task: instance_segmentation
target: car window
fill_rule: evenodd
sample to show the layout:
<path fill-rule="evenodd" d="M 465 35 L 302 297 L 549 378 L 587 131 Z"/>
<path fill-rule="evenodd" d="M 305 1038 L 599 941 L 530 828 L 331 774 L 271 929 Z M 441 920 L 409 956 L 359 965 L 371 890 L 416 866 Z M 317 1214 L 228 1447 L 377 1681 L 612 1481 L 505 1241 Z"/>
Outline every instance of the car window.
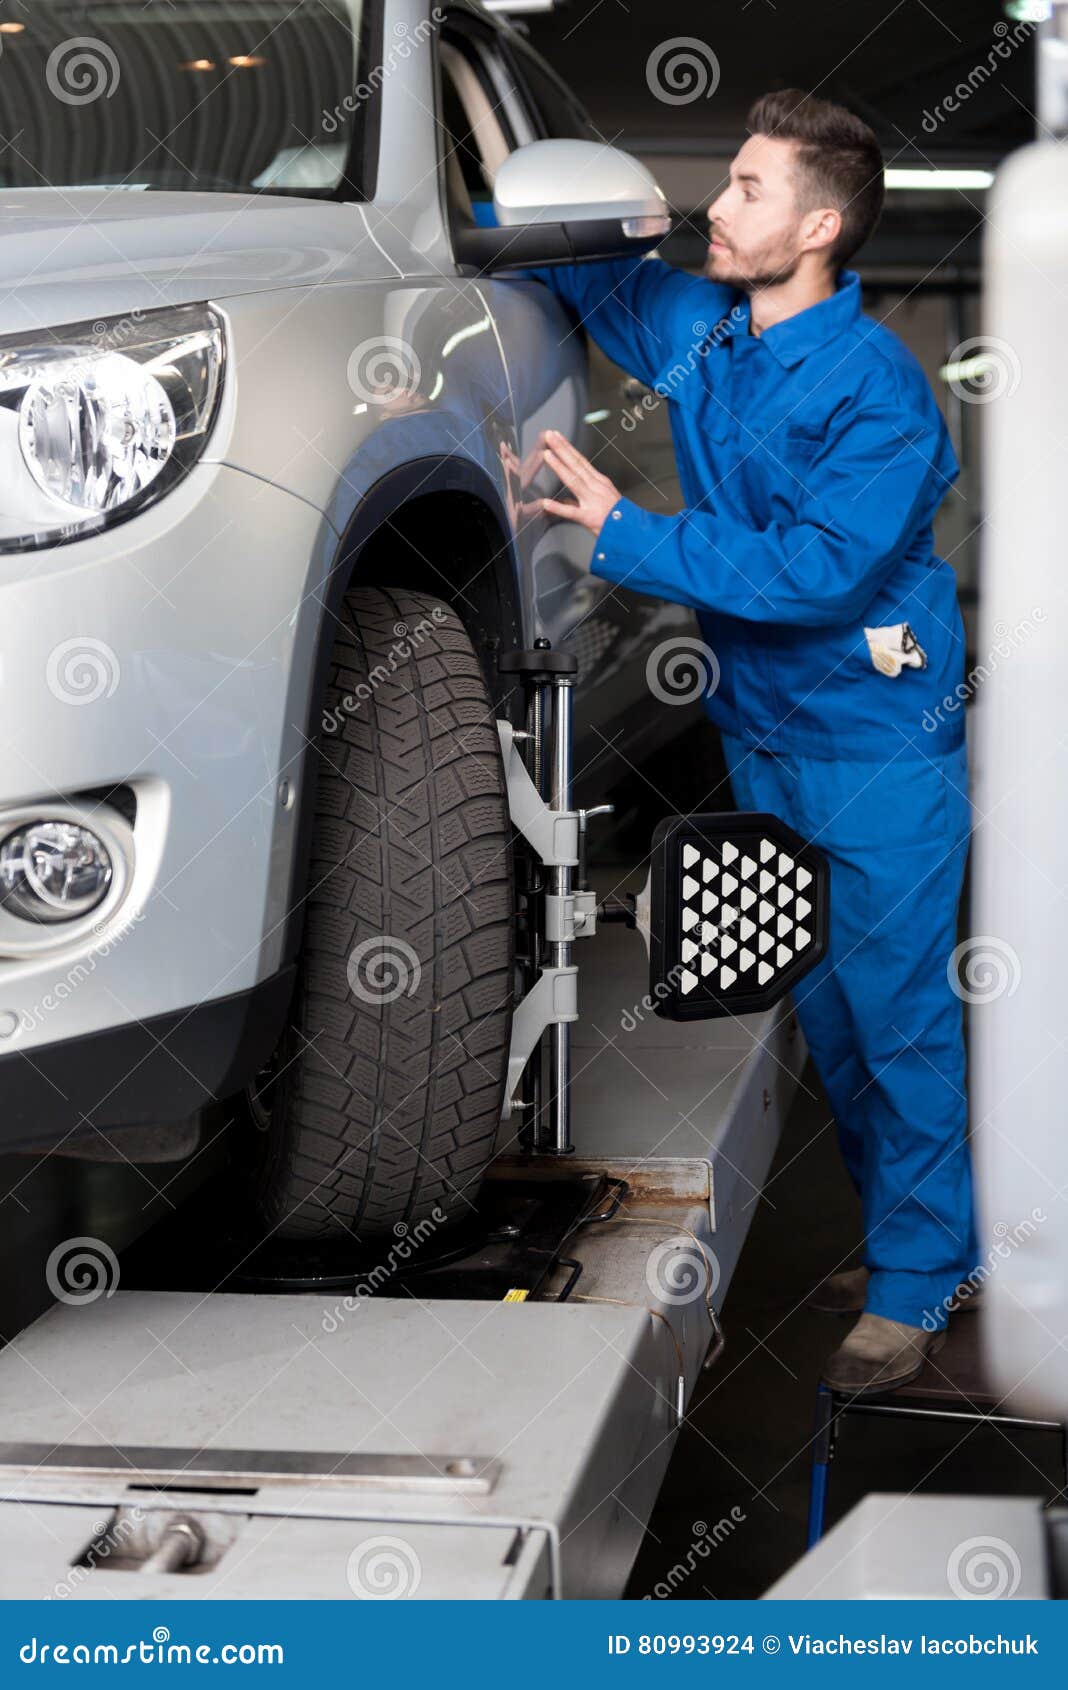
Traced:
<path fill-rule="evenodd" d="M 598 140 L 603 139 L 578 99 L 562 79 L 518 34 L 513 32 L 508 37 L 506 51 L 514 67 L 514 78 L 526 100 L 535 122 L 537 135 L 543 138 L 587 139 Z"/>
<path fill-rule="evenodd" d="M 366 191 L 364 163 L 370 161 L 370 137 L 377 116 L 364 78 L 377 0 L 170 0 L 149 5 L 143 0 L 95 0 L 75 6 L 68 0 L 35 0 L 19 14 L 25 21 L 0 36 L 0 188 L 118 186 L 133 190 L 258 191 L 328 196 Z"/>
<path fill-rule="evenodd" d="M 451 41 L 442 41 L 439 54 L 441 70 L 444 135 L 441 140 L 447 149 L 446 166 L 451 198 L 456 192 L 457 180 L 461 178 L 468 201 L 457 195 L 461 209 L 491 199 L 493 182 L 497 169 L 514 144 L 506 130 L 504 117 L 492 86 L 488 86 L 481 67 L 472 53 Z"/>
<path fill-rule="evenodd" d="M 490 221 L 493 186 L 497 170 L 510 151 L 536 137 L 527 110 L 516 88 L 513 73 L 501 56 L 490 33 L 459 27 L 454 23 L 444 29 L 439 48 L 443 132 L 440 138 L 450 219 L 454 222 Z"/>
<path fill-rule="evenodd" d="M 545 137 L 600 139 L 577 98 L 516 32 L 474 23 L 464 15 L 451 13 L 443 28 L 438 51 L 441 87 L 442 133 L 440 137 L 448 213 L 453 228 L 472 223 L 493 223 L 492 196 L 496 170 L 513 149 Z"/>

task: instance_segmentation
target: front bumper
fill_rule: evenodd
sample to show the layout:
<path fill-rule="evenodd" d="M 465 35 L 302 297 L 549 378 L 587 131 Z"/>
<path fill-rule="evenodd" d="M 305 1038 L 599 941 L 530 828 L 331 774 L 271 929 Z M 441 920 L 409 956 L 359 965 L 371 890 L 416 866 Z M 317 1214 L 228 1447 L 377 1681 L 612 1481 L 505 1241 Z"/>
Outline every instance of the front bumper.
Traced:
<path fill-rule="evenodd" d="M 3 1149 L 21 1151 L 99 1141 L 98 1127 L 108 1130 L 159 1125 L 163 1121 L 184 1121 L 213 1099 L 230 1096 L 249 1082 L 265 1065 L 279 1037 L 294 987 L 296 970 L 292 966 L 249 990 L 166 1015 L 52 1043 L 33 1055 L 13 1051 L 0 1058 L 0 1097 L 3 1101 Z"/>
<path fill-rule="evenodd" d="M 54 1141 L 86 1125 L 175 1120 L 245 1082 L 276 1039 L 293 982 L 283 966 L 320 588 L 333 560 L 337 536 L 312 505 L 230 466 L 204 463 L 164 500 L 109 532 L 39 553 L 0 558 L 0 612 L 5 630 L 2 691 L 7 731 L 0 746 L 0 820 L 16 806 L 59 802 L 88 789 L 129 788 L 136 800 L 134 881 L 122 907 L 82 938 L 33 955 L 0 955 L 0 1144 Z"/>

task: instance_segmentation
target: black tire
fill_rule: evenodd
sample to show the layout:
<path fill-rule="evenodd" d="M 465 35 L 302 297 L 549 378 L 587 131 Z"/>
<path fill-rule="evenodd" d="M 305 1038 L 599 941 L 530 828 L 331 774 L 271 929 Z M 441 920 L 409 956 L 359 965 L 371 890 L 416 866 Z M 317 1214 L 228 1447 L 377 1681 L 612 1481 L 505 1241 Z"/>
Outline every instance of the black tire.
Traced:
<path fill-rule="evenodd" d="M 261 1088 L 251 1174 L 259 1218 L 283 1239 L 377 1238 L 427 1218 L 454 1221 L 470 1216 L 498 1132 L 507 1071 L 513 1000 L 514 916 L 511 834 L 500 746 L 491 701 L 476 653 L 456 612 L 425 593 L 367 588 L 349 593 L 342 611 L 323 709 L 303 947 L 291 1026 L 276 1056 L 277 1077 Z"/>

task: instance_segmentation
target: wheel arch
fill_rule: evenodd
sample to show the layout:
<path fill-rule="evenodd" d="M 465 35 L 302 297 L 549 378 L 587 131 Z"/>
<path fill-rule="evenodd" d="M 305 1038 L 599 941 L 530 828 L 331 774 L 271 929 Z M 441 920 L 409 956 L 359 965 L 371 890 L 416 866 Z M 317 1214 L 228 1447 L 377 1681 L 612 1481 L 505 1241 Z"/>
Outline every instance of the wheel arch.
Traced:
<path fill-rule="evenodd" d="M 487 472 L 470 460 L 442 454 L 417 459 L 395 467 L 373 484 L 352 515 L 321 592 L 314 658 L 301 729 L 304 746 L 297 775 L 298 818 L 290 871 L 282 963 L 293 964 L 299 952 L 303 923 L 303 888 L 307 879 L 314 811 L 314 786 L 309 776 L 339 608 L 347 593 L 357 586 L 401 587 L 434 595 L 453 605 L 474 644 L 496 712 L 520 727 L 523 702 L 513 682 L 497 673 L 497 654 L 524 644 L 524 621 L 514 537 L 501 496 Z M 450 555 L 444 567 L 440 561 L 446 546 Z"/>

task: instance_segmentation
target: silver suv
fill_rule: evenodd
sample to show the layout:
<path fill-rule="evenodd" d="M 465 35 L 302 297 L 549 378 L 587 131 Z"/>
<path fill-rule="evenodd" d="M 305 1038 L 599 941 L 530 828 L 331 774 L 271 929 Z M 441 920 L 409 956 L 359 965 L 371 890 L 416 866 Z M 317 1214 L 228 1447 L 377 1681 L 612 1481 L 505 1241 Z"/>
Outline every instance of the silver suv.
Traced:
<path fill-rule="evenodd" d="M 556 490 L 536 448 L 547 425 L 589 448 L 585 346 L 556 299 L 523 266 L 644 252 L 665 228 L 662 197 L 640 163 L 599 144 L 571 93 L 505 21 L 461 0 L 428 10 L 421 0 L 36 1 L 0 32 L 0 531 L 5 729 L 0 765 L 0 1128 L 3 1147 L 168 1158 L 191 1146 L 207 1104 L 244 1097 L 234 1153 L 240 1184 L 260 1220 L 297 1239 L 358 1227 L 363 1235 L 469 1204 L 498 1135 L 516 990 L 512 844 L 496 717 L 520 724 L 523 700 L 497 658 L 540 637 L 577 653 L 576 766 L 593 764 L 605 744 L 632 758 L 670 727 L 648 710 L 644 657 L 686 614 L 615 590 L 588 574 L 589 535 L 543 518 L 537 499 Z"/>

